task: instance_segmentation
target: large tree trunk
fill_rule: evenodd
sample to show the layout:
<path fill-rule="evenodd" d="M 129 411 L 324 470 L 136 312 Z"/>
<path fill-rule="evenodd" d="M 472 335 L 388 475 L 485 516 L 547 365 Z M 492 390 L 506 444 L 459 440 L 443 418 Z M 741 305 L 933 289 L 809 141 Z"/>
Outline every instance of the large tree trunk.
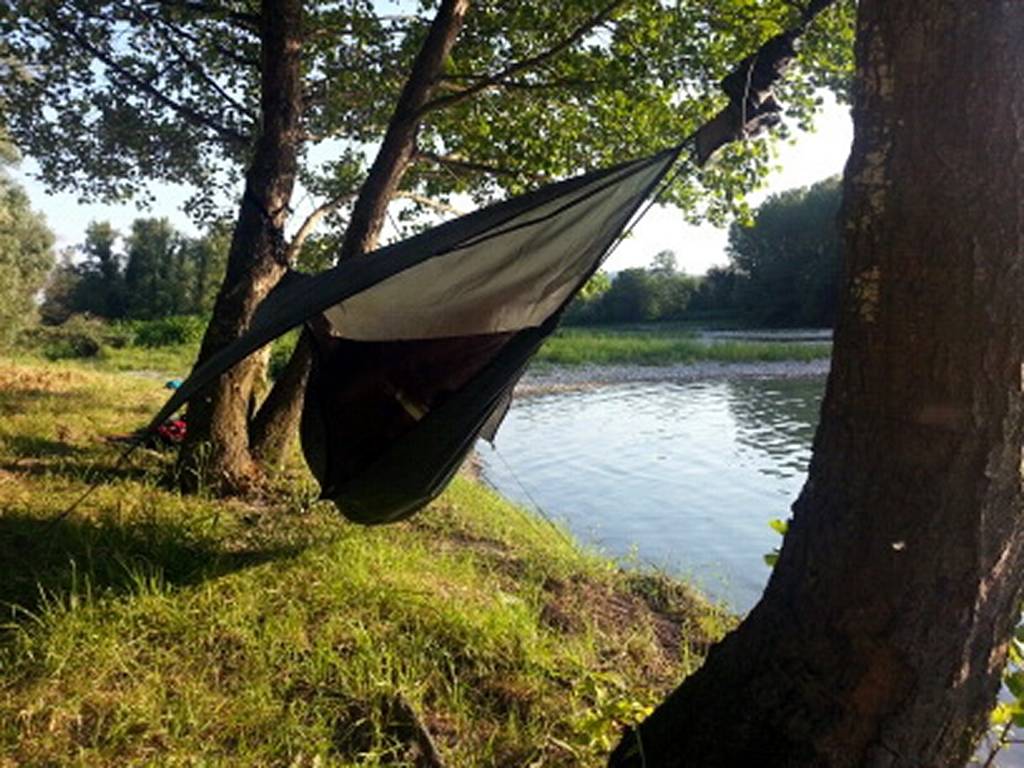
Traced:
<path fill-rule="evenodd" d="M 396 193 L 415 151 L 416 136 L 422 120 L 424 106 L 432 95 L 468 10 L 469 0 L 443 0 L 402 91 L 383 141 L 355 203 L 338 260 L 364 255 L 375 248 L 389 205 Z M 302 407 L 302 398 L 312 361 L 310 341 L 304 333 L 281 377 L 275 384 L 270 395 L 256 416 L 252 438 L 253 452 L 269 465 L 279 464 L 291 435 L 295 433 Z"/>
<path fill-rule="evenodd" d="M 766 593 L 741 626 L 710 652 L 704 667 L 683 683 L 612 755 L 612 766 L 954 766 L 966 763 L 996 695 L 1024 583 L 1024 511 L 1022 501 L 1024 299 L 1024 3 L 1001 0 L 860 0 L 855 142 L 845 179 L 843 293 L 833 363 L 809 476 Z"/>
<path fill-rule="evenodd" d="M 301 98 L 302 0 L 263 0 L 261 7 L 261 129 L 246 177 L 245 190 L 229 253 L 227 271 L 200 349 L 198 365 L 246 331 L 257 306 L 279 280 L 286 269 L 282 233 L 296 176 L 298 151 L 301 140 Z M 259 472 L 250 452 L 248 433 L 252 389 L 259 367 L 256 355 L 227 372 L 201 396 L 191 399 L 187 413 L 188 435 L 179 460 L 182 481 L 188 488 L 204 481 L 227 493 L 248 490 L 259 478 Z"/>

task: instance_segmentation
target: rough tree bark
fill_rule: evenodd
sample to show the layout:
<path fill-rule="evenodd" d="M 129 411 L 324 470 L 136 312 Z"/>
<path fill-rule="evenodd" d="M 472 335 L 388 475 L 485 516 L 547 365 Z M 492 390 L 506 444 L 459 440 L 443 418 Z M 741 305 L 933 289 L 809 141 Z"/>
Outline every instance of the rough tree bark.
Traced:
<path fill-rule="evenodd" d="M 704 666 L 677 689 L 612 755 L 612 766 L 952 766 L 966 763 L 996 695 L 1011 633 L 1018 619 L 1024 572 L 1024 521 L 1021 447 L 1024 443 L 1024 72 L 1024 3 L 1001 0 L 860 0 L 854 148 L 845 177 L 843 293 L 833 363 L 807 484 L 796 504 L 782 553 L 763 598 L 737 630 L 711 651 Z"/>
<path fill-rule="evenodd" d="M 469 0 L 443 0 L 437 12 L 397 102 L 396 108 L 375 159 L 357 197 L 339 255 L 339 260 L 364 255 L 375 248 L 390 203 L 394 197 L 415 153 L 417 133 L 423 118 L 424 110 L 438 83 L 469 6 Z M 302 397 L 311 366 L 312 353 L 308 335 L 303 333 L 296 349 L 254 420 L 251 441 L 253 452 L 268 465 L 279 464 L 291 436 L 295 433 L 302 407 Z"/>
<path fill-rule="evenodd" d="M 261 44 L 261 127 L 246 176 L 245 190 L 229 251 L 227 273 L 200 349 L 197 365 L 244 333 L 258 304 L 280 279 L 286 268 L 282 233 L 297 171 L 297 155 L 301 140 L 302 89 L 301 68 L 302 32 L 302 0 L 262 0 L 260 18 Z M 255 355 L 222 376 L 205 394 L 191 400 L 187 412 L 188 436 L 178 461 L 183 485 L 193 487 L 201 480 L 225 492 L 246 491 L 261 475 L 251 454 L 248 434 L 250 397 L 260 358 Z"/>

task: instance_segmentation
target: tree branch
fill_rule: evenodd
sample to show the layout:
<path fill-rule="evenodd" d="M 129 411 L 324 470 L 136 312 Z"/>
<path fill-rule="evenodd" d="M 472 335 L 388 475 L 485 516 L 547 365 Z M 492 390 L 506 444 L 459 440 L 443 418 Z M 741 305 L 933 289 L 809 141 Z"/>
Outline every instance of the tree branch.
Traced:
<path fill-rule="evenodd" d="M 68 38 L 76 45 L 100 61 L 131 86 L 130 88 L 112 78 L 111 83 L 125 91 L 139 90 L 161 104 L 170 109 L 195 126 L 210 129 L 236 147 L 244 147 L 249 145 L 249 137 L 220 123 L 209 115 L 175 101 L 150 83 L 127 70 L 111 56 L 93 44 L 78 31 L 62 23 L 52 15 L 48 15 L 53 31 Z"/>
<path fill-rule="evenodd" d="M 142 15 L 154 24 L 155 30 L 175 54 L 180 62 L 190 71 L 239 113 L 246 116 L 255 123 L 259 118 L 249 112 L 248 108 L 229 93 L 194 60 L 186 54 L 167 31 L 177 31 L 174 26 L 140 9 Z"/>
<path fill-rule="evenodd" d="M 803 11 L 803 17 L 804 23 L 809 23 L 818 15 L 833 5 L 836 0 L 809 0 Z"/>
<path fill-rule="evenodd" d="M 465 212 L 449 204 L 412 191 L 404 191 L 396 194 L 395 198 L 409 200 L 417 204 L 434 209 L 440 213 L 448 214 L 458 216 L 464 215 Z"/>
<path fill-rule="evenodd" d="M 378 152 L 357 197 L 338 259 L 366 253 L 374 247 L 389 203 L 415 153 L 416 137 L 423 113 L 423 107 L 431 97 L 462 24 L 469 5 L 469 0 L 442 0 L 406 80 Z"/>
<path fill-rule="evenodd" d="M 487 89 L 499 86 L 514 75 L 534 68 L 553 58 L 584 38 L 592 29 L 604 23 L 626 0 L 614 0 L 597 14 L 589 19 L 552 47 L 541 53 L 510 65 L 501 71 L 482 78 L 476 83 L 456 93 L 434 99 L 422 106 L 421 115 L 451 106 L 467 99 Z"/>
<path fill-rule="evenodd" d="M 544 174 L 528 173 L 519 169 L 491 165 L 470 160 L 454 154 L 442 155 L 428 151 L 418 150 L 414 156 L 413 160 L 424 160 L 442 166 L 486 174 L 494 176 L 525 178 L 538 182 L 545 182 L 550 180 Z"/>
<path fill-rule="evenodd" d="M 355 197 L 355 193 L 346 193 L 321 204 L 310 213 L 299 227 L 288 246 L 286 253 L 287 263 L 293 264 L 305 242 L 317 227 L 324 217 Z"/>
<path fill-rule="evenodd" d="M 286 255 L 288 264 L 294 264 L 301 250 L 305 243 L 325 217 L 356 197 L 355 193 L 346 193 L 330 200 L 316 207 L 304 220 L 292 238 L 287 248 Z M 412 191 L 401 191 L 394 194 L 393 199 L 405 199 L 424 206 L 429 207 L 441 213 L 458 216 L 462 216 L 464 212 L 449 204 Z"/>
<path fill-rule="evenodd" d="M 493 83 L 487 87 L 525 90 L 533 90 L 579 88 L 588 88 L 598 85 L 601 81 L 593 79 L 568 77 L 534 82 L 523 80 L 504 80 Z M 483 79 L 487 76 L 445 76 L 444 80 L 448 83 L 447 90 L 453 90 L 451 83 L 460 80 L 470 81 Z M 465 89 L 459 88 L 453 92 L 458 95 L 463 93 Z"/>
<path fill-rule="evenodd" d="M 402 694 L 398 693 L 393 701 L 396 713 L 405 722 L 404 724 L 409 731 L 410 740 L 414 743 L 419 753 L 416 757 L 414 764 L 421 768 L 445 768 L 445 763 L 433 738 L 428 729 L 411 704 Z"/>
<path fill-rule="evenodd" d="M 215 3 L 209 2 L 201 2 L 197 0 L 149 0 L 149 2 L 163 7 L 180 9 L 194 14 L 220 20 L 230 21 L 253 32 L 259 32 L 260 15 L 256 14 L 229 10 Z"/>
<path fill-rule="evenodd" d="M 163 25 L 168 32 L 178 36 L 190 43 L 197 46 L 203 44 L 198 36 L 167 20 L 155 15 L 142 11 L 148 17 Z M 260 67 L 259 59 L 248 59 L 227 47 L 218 43 L 213 43 L 214 47 L 222 56 L 240 66 L 253 69 L 258 71 Z"/>

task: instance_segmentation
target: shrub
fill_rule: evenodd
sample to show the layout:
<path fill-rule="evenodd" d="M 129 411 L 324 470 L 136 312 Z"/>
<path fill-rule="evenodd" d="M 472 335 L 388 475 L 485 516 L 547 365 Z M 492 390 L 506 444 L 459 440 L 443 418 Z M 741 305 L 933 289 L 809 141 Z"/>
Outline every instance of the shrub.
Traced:
<path fill-rule="evenodd" d="M 86 315 L 73 315 L 59 326 L 38 326 L 26 330 L 19 336 L 19 346 L 40 354 L 51 360 L 100 357 L 105 347 L 124 347 L 131 339 L 122 329 L 110 326 L 100 319 Z"/>
<path fill-rule="evenodd" d="M 139 346 L 150 347 L 160 347 L 190 344 L 197 344 L 201 341 L 206 325 L 205 318 L 193 315 L 181 315 L 149 320 L 139 320 L 127 322 L 123 325 L 132 332 L 134 343 Z"/>

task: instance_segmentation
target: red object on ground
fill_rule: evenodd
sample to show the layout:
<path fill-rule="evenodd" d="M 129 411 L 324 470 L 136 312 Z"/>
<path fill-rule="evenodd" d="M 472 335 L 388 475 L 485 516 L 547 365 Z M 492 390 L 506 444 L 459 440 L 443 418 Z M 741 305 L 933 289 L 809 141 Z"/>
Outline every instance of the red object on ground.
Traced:
<path fill-rule="evenodd" d="M 184 440 L 186 433 L 186 422 L 182 419 L 171 419 L 160 425 L 156 430 L 157 435 L 166 443 L 175 444 L 179 444 Z"/>

